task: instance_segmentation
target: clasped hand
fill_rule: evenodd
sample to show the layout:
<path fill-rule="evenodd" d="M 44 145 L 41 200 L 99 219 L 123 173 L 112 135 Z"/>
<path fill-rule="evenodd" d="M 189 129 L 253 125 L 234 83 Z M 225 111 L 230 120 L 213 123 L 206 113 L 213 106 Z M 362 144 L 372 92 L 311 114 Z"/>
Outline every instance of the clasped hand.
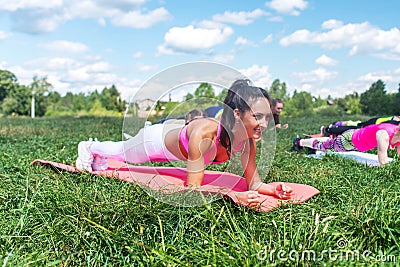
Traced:
<path fill-rule="evenodd" d="M 276 186 L 275 191 L 275 196 L 276 196 L 281 199 L 285 200 L 290 199 L 293 194 L 293 190 L 289 186 L 285 185 L 286 184 L 282 182 Z"/>

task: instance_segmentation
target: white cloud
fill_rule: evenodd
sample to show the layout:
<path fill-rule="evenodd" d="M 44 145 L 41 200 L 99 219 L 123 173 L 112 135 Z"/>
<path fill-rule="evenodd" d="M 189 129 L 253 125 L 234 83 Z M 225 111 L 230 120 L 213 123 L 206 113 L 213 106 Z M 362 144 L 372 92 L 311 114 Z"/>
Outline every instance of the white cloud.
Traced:
<path fill-rule="evenodd" d="M 330 95 L 333 97 L 342 97 L 346 95 L 351 94 L 355 92 L 361 93 L 366 91 L 371 85 L 373 83 L 380 79 L 386 84 L 386 91 L 389 93 L 393 93 L 398 91 L 398 82 L 400 79 L 400 69 L 394 69 L 394 70 L 371 72 L 358 77 L 353 80 L 333 85 L 330 87 L 320 83 L 316 83 L 313 81 L 303 83 L 299 86 L 297 88 L 298 91 L 305 91 L 310 92 L 313 96 L 317 96 L 326 97 Z M 293 86 L 288 86 L 288 88 L 293 88 Z"/>
<path fill-rule="evenodd" d="M 70 69 L 78 68 L 82 65 L 77 61 L 70 58 L 60 57 L 46 58 L 48 57 L 44 58 L 40 58 L 26 62 L 25 61 L 24 66 L 28 69 L 37 69 L 47 71 L 47 70 L 51 72 L 51 73 L 60 71 L 61 72 Z"/>
<path fill-rule="evenodd" d="M 25 10 L 17 11 L 11 14 L 12 28 L 15 30 L 22 32 L 34 34 L 45 32 L 50 32 L 56 29 L 60 25 L 66 22 L 69 18 L 68 14 L 60 10 L 39 9 L 34 11 L 30 10 Z"/>
<path fill-rule="evenodd" d="M 271 77 L 272 77 L 270 73 L 269 72 L 269 67 L 265 65 L 261 66 L 260 66 L 256 64 L 245 69 L 241 69 L 240 72 L 247 76 L 254 84 L 256 86 L 263 88 L 269 87 L 270 86 L 272 82 Z"/>
<path fill-rule="evenodd" d="M 294 76 L 300 79 L 302 83 L 321 83 L 335 78 L 338 74 L 337 72 L 333 71 L 327 71 L 327 70 L 323 68 L 319 68 L 308 72 L 294 72 L 293 75 Z"/>
<path fill-rule="evenodd" d="M 136 69 L 138 70 L 136 71 L 143 72 L 147 72 L 158 69 L 158 66 L 156 65 L 149 65 L 141 64 L 137 64 Z"/>
<path fill-rule="evenodd" d="M 360 53 L 370 53 L 375 51 L 388 50 L 397 53 L 398 46 L 400 42 L 400 31 L 397 27 L 386 31 L 373 26 L 366 22 L 358 24 L 351 24 L 341 25 L 336 21 L 336 26 L 328 31 L 324 32 L 312 32 L 305 29 L 299 30 L 281 39 L 280 44 L 284 46 L 288 46 L 296 44 L 315 44 L 319 45 L 323 48 L 330 49 L 336 49 L 344 47 L 350 47 L 349 55 L 353 56 Z M 324 27 L 328 27 L 325 23 Z M 332 24 L 330 21 L 327 24 Z"/>
<path fill-rule="evenodd" d="M 292 96 L 295 90 L 298 92 L 302 92 L 302 91 L 310 93 L 312 96 L 317 97 L 326 98 L 329 96 L 336 98 L 337 97 L 343 97 L 344 95 L 352 93 L 349 90 L 345 89 L 349 87 L 345 87 L 341 86 L 337 88 L 333 88 L 321 87 L 321 85 L 316 85 L 313 83 L 303 83 L 299 86 L 294 86 L 291 84 L 287 84 L 288 92 L 288 94 Z"/>
<path fill-rule="evenodd" d="M 368 82 L 372 83 L 378 81 L 376 80 L 381 80 L 388 83 L 392 83 L 400 80 L 400 73 L 399 69 L 391 71 L 386 71 L 370 72 L 364 75 L 359 77 L 358 80 L 361 81 Z"/>
<path fill-rule="evenodd" d="M 322 23 L 322 28 L 325 29 L 334 29 L 339 28 L 343 26 L 343 22 L 337 20 L 331 19 L 332 20 L 328 20 Z"/>
<path fill-rule="evenodd" d="M 4 40 L 10 37 L 11 35 L 11 34 L 4 31 L 1 31 L 0 29 L 0 41 L 3 40 Z"/>
<path fill-rule="evenodd" d="M 117 26 L 137 28 L 147 28 L 157 23 L 170 19 L 171 16 L 167 10 L 162 7 L 151 10 L 141 8 L 140 5 L 146 2 L 145 0 L 119 0 L 115 1 L 101 0 L 71 0 L 67 1 L 57 0 L 53 1 L 37 0 L 28 0 L 10 1 L 0 0 L 0 10 L 9 12 L 11 20 L 13 24 L 13 28 L 19 31 L 29 33 L 35 33 L 50 32 L 56 29 L 60 25 L 68 21 L 76 18 L 95 19 L 99 24 L 104 26 L 107 18 Z"/>
<path fill-rule="evenodd" d="M 7 69 L 8 63 L 5 61 L 0 61 L 0 69 Z"/>
<path fill-rule="evenodd" d="M 70 69 L 66 72 L 66 76 L 63 78 L 68 81 L 73 81 L 74 83 L 79 82 L 86 82 L 90 80 L 90 76 L 87 72 L 86 68 L 81 67 L 81 68 L 74 69 Z"/>
<path fill-rule="evenodd" d="M 268 13 L 260 9 L 255 9 L 254 11 L 248 12 L 240 11 L 242 12 L 231 12 L 227 11 L 222 14 L 217 14 L 212 17 L 213 21 L 217 22 L 234 24 L 239 25 L 248 25 L 254 22 L 254 20 L 260 18 L 260 17 L 269 15 Z"/>
<path fill-rule="evenodd" d="M 235 58 L 235 53 L 234 51 L 230 51 L 232 52 L 221 54 L 215 55 L 213 58 L 214 61 L 217 62 L 225 64 L 232 62 Z"/>
<path fill-rule="evenodd" d="M 7 66 L 7 69 L 11 71 L 17 76 L 20 83 L 27 85 L 31 83 L 34 76 L 42 77 L 46 76 L 48 80 L 53 86 L 54 90 L 64 94 L 67 92 L 73 92 L 73 93 L 94 91 L 95 89 L 100 90 L 107 86 L 128 83 L 124 78 L 118 77 L 115 73 L 115 68 L 109 63 L 105 61 L 97 59 L 93 59 L 90 61 L 86 61 L 83 59 L 76 60 L 68 57 L 46 57 L 44 58 L 40 58 L 26 62 L 21 66 Z"/>
<path fill-rule="evenodd" d="M 235 42 L 235 45 L 244 46 L 255 46 L 254 42 L 251 41 L 245 38 L 240 36 L 240 37 L 237 38 Z"/>
<path fill-rule="evenodd" d="M 122 26 L 134 28 L 138 28 L 142 29 L 147 28 L 157 23 L 167 20 L 171 18 L 171 16 L 168 11 L 164 8 L 158 8 L 145 14 L 141 13 L 141 11 L 133 11 L 126 13 L 122 13 L 122 12 L 118 15 L 113 16 L 111 20 L 114 25 L 118 26 Z"/>
<path fill-rule="evenodd" d="M 101 26 L 106 26 L 106 20 L 102 17 L 98 19 L 98 24 Z"/>
<path fill-rule="evenodd" d="M 262 41 L 262 43 L 271 43 L 273 39 L 273 38 L 272 34 L 270 34 L 266 36 Z"/>
<path fill-rule="evenodd" d="M 135 53 L 134 53 L 132 57 L 135 59 L 141 58 L 143 55 L 144 54 L 140 51 L 139 51 Z"/>
<path fill-rule="evenodd" d="M 213 48 L 215 46 L 225 42 L 233 33 L 232 28 L 226 27 L 222 29 L 216 28 L 212 29 L 202 28 L 196 28 L 191 25 L 186 27 L 173 27 L 165 34 L 164 39 L 165 43 L 158 47 L 158 53 L 161 54 L 188 53 L 198 53 L 205 50 Z"/>
<path fill-rule="evenodd" d="M 38 46 L 40 46 L 48 50 L 55 51 L 57 51 L 65 53 L 80 53 L 87 52 L 89 49 L 85 44 L 63 40 L 58 40 L 56 41 L 49 42 L 47 43 L 43 43 Z"/>
<path fill-rule="evenodd" d="M 219 28 L 223 29 L 222 28 L 226 27 L 226 24 L 223 23 L 210 20 L 203 20 L 197 24 L 197 27 L 202 28 L 210 29 Z"/>
<path fill-rule="evenodd" d="M 371 54 L 375 57 L 387 60 L 396 61 L 400 61 L 400 51 L 399 53 L 395 52 L 388 52 L 384 53 L 377 53 Z"/>
<path fill-rule="evenodd" d="M 99 61 L 92 64 L 88 65 L 87 70 L 88 73 L 97 73 L 101 74 L 111 72 L 113 71 L 113 67 L 107 62 L 103 61 Z"/>
<path fill-rule="evenodd" d="M 54 0 L 50 1 L 46 0 L 20 0 L 12 1 L 4 0 L 0 0 L 0 10 L 11 11 L 15 11 L 23 9 L 50 9 L 60 7 L 64 4 L 62 0 Z"/>
<path fill-rule="evenodd" d="M 74 7 L 91 6 L 98 6 L 103 8 L 123 10 L 131 9 L 143 4 L 148 0 L 116 0 L 112 1 L 106 0 L 68 0 L 70 1 L 56 0 L 49 1 L 47 0 L 18 0 L 12 1 L 4 0 L 0 0 L 0 9 L 7 11 L 14 11 L 32 9 L 52 9 L 59 8 L 63 6 L 68 6 L 74 10 Z M 87 12 L 91 10 L 83 10 L 80 12 Z"/>
<path fill-rule="evenodd" d="M 324 55 L 321 56 L 316 59 L 315 61 L 318 65 L 327 66 L 335 66 L 337 63 L 337 61 L 329 57 L 324 54 Z"/>
<path fill-rule="evenodd" d="M 313 91 L 313 96 L 319 97 L 318 96 L 325 98 L 329 96 L 329 95 L 335 98 L 338 97 L 343 97 L 343 95 L 346 95 L 351 93 L 347 91 L 347 92 L 343 94 L 343 93 L 337 90 L 333 90 L 330 88 L 319 88 L 314 90 Z"/>
<path fill-rule="evenodd" d="M 283 18 L 280 16 L 273 16 L 269 18 L 268 17 L 268 21 L 275 22 L 279 22 L 283 21 Z"/>
<path fill-rule="evenodd" d="M 296 16 L 300 14 L 299 10 L 303 10 L 307 8 L 308 4 L 307 1 L 301 0 L 273 0 L 270 2 L 266 2 L 266 6 L 277 11 L 277 12 L 287 14 L 294 15 Z"/>

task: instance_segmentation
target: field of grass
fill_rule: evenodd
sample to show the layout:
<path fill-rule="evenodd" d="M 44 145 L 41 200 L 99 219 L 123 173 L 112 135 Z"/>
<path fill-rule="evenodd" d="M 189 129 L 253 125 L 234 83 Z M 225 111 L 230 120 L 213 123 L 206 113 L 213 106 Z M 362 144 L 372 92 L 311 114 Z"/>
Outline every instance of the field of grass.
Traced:
<path fill-rule="evenodd" d="M 277 131 L 277 153 L 266 181 L 285 181 L 311 185 L 322 191 L 319 195 L 299 205 L 286 205 L 267 213 L 254 211 L 234 204 L 229 200 L 221 199 L 205 206 L 186 208 L 172 206 L 155 200 L 139 187 L 119 180 L 85 174 L 63 172 L 42 166 L 29 166 L 30 162 L 38 158 L 70 164 L 74 164 L 77 154 L 76 148 L 79 141 L 95 136 L 101 140 L 120 140 L 123 119 L 119 118 L 69 118 L 52 119 L 0 118 L 0 266 L 7 266 L 237 266 L 372 266 L 400 264 L 400 163 L 396 162 L 381 168 L 367 167 L 349 160 L 331 157 L 320 160 L 307 158 L 303 155 L 289 152 L 291 141 L 296 134 L 316 132 L 321 124 L 332 122 L 335 118 L 300 118 L 289 120 L 290 129 Z"/>

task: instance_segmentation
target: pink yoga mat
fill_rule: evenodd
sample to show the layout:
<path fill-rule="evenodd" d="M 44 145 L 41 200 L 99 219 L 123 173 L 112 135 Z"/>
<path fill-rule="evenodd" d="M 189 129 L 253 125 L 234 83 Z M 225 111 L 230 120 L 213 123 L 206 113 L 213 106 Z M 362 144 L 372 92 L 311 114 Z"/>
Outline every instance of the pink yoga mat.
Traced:
<path fill-rule="evenodd" d="M 162 192 L 178 192 L 188 190 L 185 186 L 186 171 L 184 168 L 136 166 L 121 162 L 112 159 L 108 159 L 108 169 L 104 171 L 93 171 L 92 174 L 115 178 L 134 183 Z M 210 171 L 205 171 L 203 182 L 198 191 L 209 193 L 217 193 L 225 195 L 229 197 L 237 204 L 247 205 L 247 203 L 240 203 L 234 193 L 247 191 L 246 182 L 244 178 L 234 174 L 224 172 Z M 305 201 L 318 194 L 319 190 L 311 186 L 302 184 L 290 183 L 284 183 L 293 189 L 293 194 L 290 200 L 283 201 L 270 195 L 260 195 L 261 203 L 259 210 L 266 212 L 285 203 L 297 204 Z M 44 160 L 36 159 L 30 165 L 36 164 L 49 165 L 71 172 L 80 172 L 73 166 Z M 278 182 L 268 183 L 277 186 Z"/>

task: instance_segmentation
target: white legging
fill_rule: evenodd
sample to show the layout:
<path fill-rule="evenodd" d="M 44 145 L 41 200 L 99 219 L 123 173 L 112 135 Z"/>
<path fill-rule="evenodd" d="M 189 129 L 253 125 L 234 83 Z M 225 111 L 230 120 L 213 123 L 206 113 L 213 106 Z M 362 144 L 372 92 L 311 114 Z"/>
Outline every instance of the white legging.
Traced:
<path fill-rule="evenodd" d="M 152 161 L 159 162 L 177 160 L 179 159 L 166 149 L 164 141 L 164 137 L 169 130 L 183 127 L 183 125 L 165 124 L 155 124 L 142 129 L 133 137 L 125 141 L 113 142 L 114 141 L 93 142 L 90 148 L 91 152 L 95 155 L 103 156 L 108 158 L 112 158 L 120 161 L 124 161 L 136 164 Z"/>

